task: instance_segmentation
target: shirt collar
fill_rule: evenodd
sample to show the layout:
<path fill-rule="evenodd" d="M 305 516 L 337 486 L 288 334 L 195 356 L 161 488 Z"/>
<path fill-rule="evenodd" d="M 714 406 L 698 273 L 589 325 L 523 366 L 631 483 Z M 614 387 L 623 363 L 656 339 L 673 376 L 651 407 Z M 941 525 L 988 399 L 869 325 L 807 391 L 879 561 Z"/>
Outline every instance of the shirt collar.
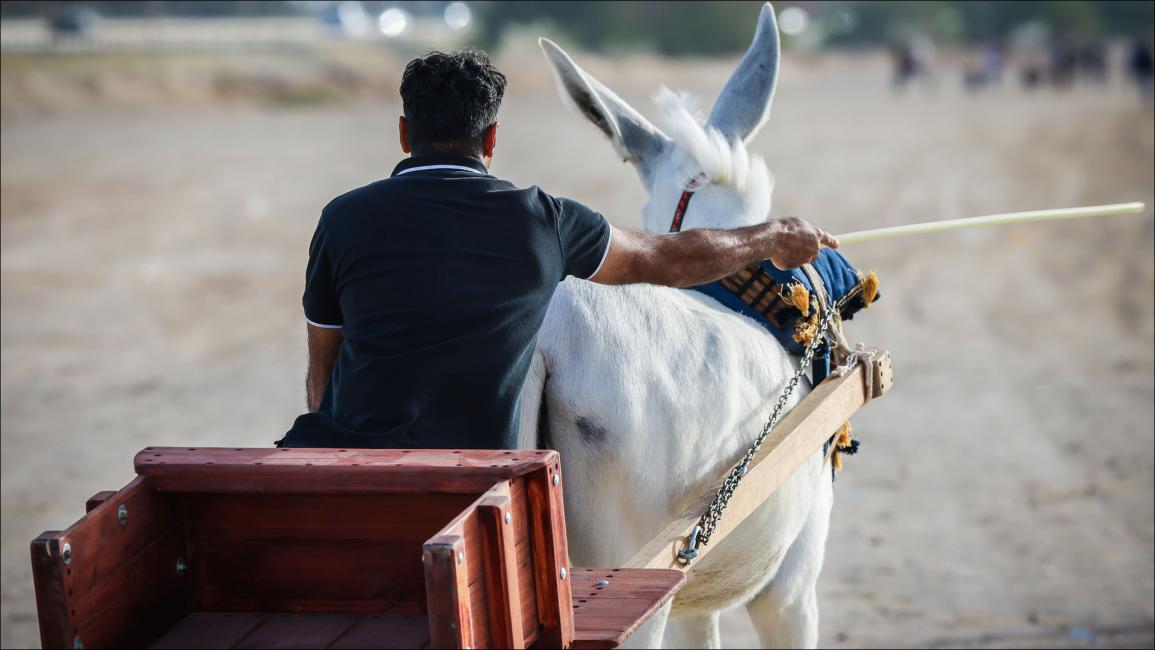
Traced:
<path fill-rule="evenodd" d="M 412 156 L 399 162 L 392 173 L 394 177 L 409 172 L 422 173 L 427 170 L 443 172 L 447 171 L 454 172 L 474 172 L 485 175 L 489 173 L 483 162 L 476 157 L 453 154 L 433 154 L 431 155 Z"/>

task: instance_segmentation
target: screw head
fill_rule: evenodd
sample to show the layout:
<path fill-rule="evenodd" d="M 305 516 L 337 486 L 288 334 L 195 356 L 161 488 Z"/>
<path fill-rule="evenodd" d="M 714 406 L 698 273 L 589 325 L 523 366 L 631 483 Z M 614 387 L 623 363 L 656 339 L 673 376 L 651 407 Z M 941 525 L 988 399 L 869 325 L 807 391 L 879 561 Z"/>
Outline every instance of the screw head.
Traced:
<path fill-rule="evenodd" d="M 600 580 L 595 583 L 594 587 L 601 587 L 608 586 L 609 582 L 606 580 Z"/>
<path fill-rule="evenodd" d="M 122 527 L 126 526 L 128 518 L 128 514 L 126 506 L 123 504 L 121 504 L 118 509 L 117 514 L 117 521 Z"/>
<path fill-rule="evenodd" d="M 61 558 L 64 564 L 67 565 L 71 563 L 72 557 L 72 551 L 71 547 L 69 543 L 65 543 L 62 548 L 61 553 Z"/>
<path fill-rule="evenodd" d="M 510 512 L 506 512 L 504 516 L 504 521 L 506 525 L 511 524 L 512 520 L 512 516 Z"/>
<path fill-rule="evenodd" d="M 182 557 L 177 559 L 176 566 L 176 571 L 179 576 L 183 576 L 187 571 L 187 564 L 184 558 Z"/>
<path fill-rule="evenodd" d="M 464 560 L 464 557 L 463 552 L 458 552 L 457 555 L 457 562 L 458 564 L 462 564 Z"/>
<path fill-rule="evenodd" d="M 565 580 L 566 579 L 568 574 L 566 568 L 562 567 L 559 574 L 561 580 Z"/>
<path fill-rule="evenodd" d="M 73 646 L 74 650 L 83 650 L 84 646 L 82 639 L 78 635 L 74 639 Z"/>
<path fill-rule="evenodd" d="M 560 482 L 560 478 L 558 474 L 553 474 L 552 477 L 552 485 L 556 487 L 557 486 L 558 486 Z"/>

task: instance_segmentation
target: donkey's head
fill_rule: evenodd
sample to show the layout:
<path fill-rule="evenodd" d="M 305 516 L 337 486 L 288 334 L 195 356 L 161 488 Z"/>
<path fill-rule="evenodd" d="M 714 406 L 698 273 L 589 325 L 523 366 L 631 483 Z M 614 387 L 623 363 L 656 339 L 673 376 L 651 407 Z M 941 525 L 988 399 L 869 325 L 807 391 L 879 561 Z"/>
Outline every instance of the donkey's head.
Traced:
<path fill-rule="evenodd" d="M 643 211 L 643 226 L 650 232 L 668 232 L 684 190 L 696 191 L 684 214 L 682 228 L 730 228 L 764 222 L 769 212 L 773 180 L 762 158 L 748 153 L 745 145 L 767 119 L 777 79 L 780 49 L 778 31 L 772 7 L 768 2 L 761 10 L 753 42 L 721 92 L 705 124 L 701 122 L 689 96 L 662 88 L 655 97 L 661 131 L 604 85 L 580 68 L 560 47 L 543 37 L 539 42 L 554 71 L 563 101 L 576 107 L 609 138 L 616 151 L 636 168 L 649 196 Z"/>

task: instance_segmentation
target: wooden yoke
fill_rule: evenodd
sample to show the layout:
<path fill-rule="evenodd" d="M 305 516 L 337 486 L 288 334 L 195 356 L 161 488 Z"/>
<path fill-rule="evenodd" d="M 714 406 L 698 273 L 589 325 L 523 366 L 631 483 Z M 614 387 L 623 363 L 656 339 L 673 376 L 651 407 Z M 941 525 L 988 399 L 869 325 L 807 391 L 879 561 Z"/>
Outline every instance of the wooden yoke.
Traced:
<path fill-rule="evenodd" d="M 889 355 L 885 350 L 878 350 L 867 367 L 857 365 L 841 376 L 832 376 L 818 385 L 778 423 L 768 436 L 749 466 L 742 484 L 733 495 L 708 544 L 699 548 L 699 560 L 737 527 L 760 506 L 860 408 L 871 399 L 888 391 L 893 381 Z M 723 482 L 720 478 L 707 492 L 686 505 L 678 516 L 666 526 L 626 563 L 625 567 L 636 568 L 689 570 L 690 565 L 679 563 L 677 556 Z M 869 380 L 863 373 L 867 371 L 872 372 Z"/>

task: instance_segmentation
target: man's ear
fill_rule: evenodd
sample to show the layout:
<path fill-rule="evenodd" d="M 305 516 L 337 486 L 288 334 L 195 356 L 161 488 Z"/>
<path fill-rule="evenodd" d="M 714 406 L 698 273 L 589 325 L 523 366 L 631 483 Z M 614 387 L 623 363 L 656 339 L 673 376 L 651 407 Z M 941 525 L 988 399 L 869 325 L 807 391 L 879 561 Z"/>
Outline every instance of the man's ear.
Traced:
<path fill-rule="evenodd" d="M 495 122 L 488 127 L 487 128 L 485 133 L 482 153 L 484 159 L 492 159 L 496 144 L 497 136 L 497 131 L 499 124 Z"/>
<path fill-rule="evenodd" d="M 408 124 L 405 116 L 400 116 L 399 121 L 399 141 L 403 153 L 410 154 L 411 152 L 408 133 Z"/>

